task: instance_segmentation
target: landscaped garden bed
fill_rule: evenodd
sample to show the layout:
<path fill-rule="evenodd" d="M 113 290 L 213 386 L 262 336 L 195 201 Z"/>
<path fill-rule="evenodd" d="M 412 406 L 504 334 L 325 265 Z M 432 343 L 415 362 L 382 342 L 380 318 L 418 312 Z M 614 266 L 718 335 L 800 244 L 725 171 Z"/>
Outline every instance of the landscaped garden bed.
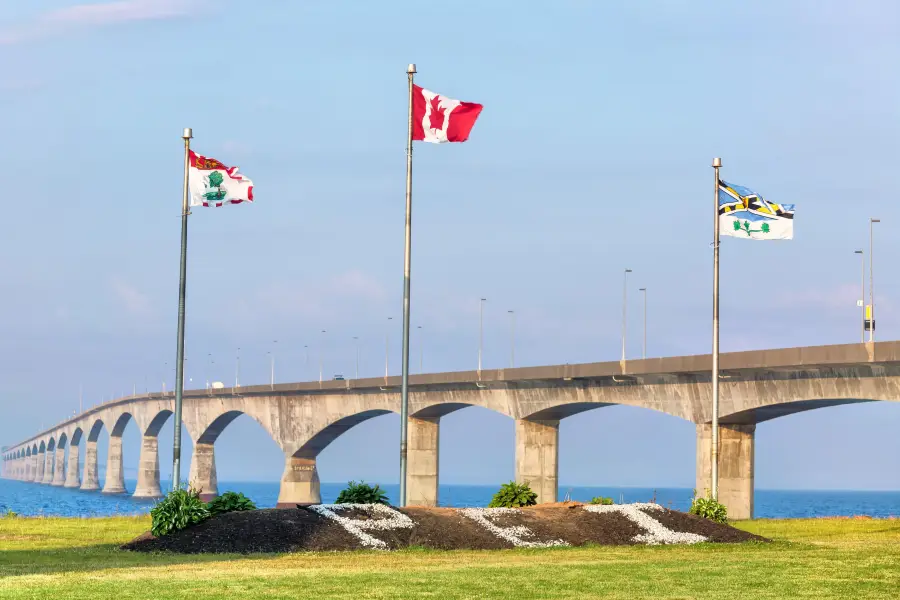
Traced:
<path fill-rule="evenodd" d="M 124 549 L 147 552 L 162 551 L 185 553 L 231 553 L 325 551 L 372 549 L 390 550 L 411 547 L 438 549 L 498 549 L 523 547 L 581 546 L 585 545 L 688 544 L 703 542 L 724 542 L 767 541 L 761 537 L 690 514 L 669 510 L 654 504 L 637 504 L 608 506 L 588 505 L 573 502 L 517 508 L 436 508 L 414 507 L 400 509 L 380 504 L 351 504 L 317 505 L 303 508 L 250 510 L 223 513 L 186 528 L 156 537 L 148 532 L 123 545 Z"/>

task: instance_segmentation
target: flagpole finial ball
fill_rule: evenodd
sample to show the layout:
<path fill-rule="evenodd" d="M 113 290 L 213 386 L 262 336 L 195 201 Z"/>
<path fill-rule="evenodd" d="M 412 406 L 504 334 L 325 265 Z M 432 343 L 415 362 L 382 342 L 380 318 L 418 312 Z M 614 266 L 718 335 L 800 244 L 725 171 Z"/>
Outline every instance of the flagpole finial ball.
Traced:
<path fill-rule="evenodd" d="M 190 128 L 184 128 L 183 133 L 183 139 L 191 139 L 192 137 L 192 129 Z"/>
<path fill-rule="evenodd" d="M 414 74 L 417 72 L 416 69 L 416 64 L 412 63 L 408 65 L 407 72 L 409 74 Z"/>
<path fill-rule="evenodd" d="M 720 167 L 722 166 L 722 162 L 721 158 L 717 157 L 713 159 L 712 166 L 715 167 Z"/>

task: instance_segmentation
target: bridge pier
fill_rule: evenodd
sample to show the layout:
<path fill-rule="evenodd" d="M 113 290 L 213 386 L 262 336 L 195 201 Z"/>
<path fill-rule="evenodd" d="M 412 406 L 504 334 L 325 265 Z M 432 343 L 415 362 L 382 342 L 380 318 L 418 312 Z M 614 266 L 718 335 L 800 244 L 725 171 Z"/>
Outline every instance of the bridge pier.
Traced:
<path fill-rule="evenodd" d="M 320 482 L 317 470 L 315 458 L 302 458 L 289 455 L 286 459 L 286 466 L 282 477 L 277 505 L 278 508 L 293 508 L 299 505 L 321 504 Z"/>
<path fill-rule="evenodd" d="M 433 418 L 408 418 L 407 491 L 407 504 L 411 505 L 432 506 L 438 506 L 439 462 L 439 417 Z"/>
<path fill-rule="evenodd" d="M 207 503 L 218 495 L 216 466 L 215 462 L 214 443 L 194 443 L 192 455 L 189 478 L 190 486 L 200 491 L 200 498 Z"/>
<path fill-rule="evenodd" d="M 80 486 L 79 469 L 79 455 L 80 451 L 78 445 L 69 444 L 69 450 L 67 462 L 67 467 L 66 478 L 64 487 L 69 488 L 77 488 Z"/>
<path fill-rule="evenodd" d="M 536 421 L 516 419 L 516 463 L 515 479 L 517 483 L 528 483 L 533 491 L 537 493 L 537 503 L 557 502 L 558 498 L 558 454 L 559 420 L 544 420 Z"/>
<path fill-rule="evenodd" d="M 122 446 L 122 437 L 110 435 L 107 459 L 107 467 L 105 480 L 102 493 L 107 494 L 120 494 L 126 492 L 124 481 L 123 467 Z"/>
<path fill-rule="evenodd" d="M 37 467 L 34 482 L 42 484 L 45 470 L 45 460 L 46 456 L 45 452 L 40 452 L 36 455 L 37 457 Z"/>
<path fill-rule="evenodd" d="M 157 436 L 143 435 L 138 470 L 138 477 L 135 491 L 133 495 L 136 498 L 158 498 L 162 496 L 159 479 L 159 469 L 158 440 Z"/>
<path fill-rule="evenodd" d="M 53 478 L 50 485 L 57 486 L 63 486 L 65 483 L 66 470 L 65 459 L 65 446 L 58 446 L 55 452 L 55 468 Z"/>
<path fill-rule="evenodd" d="M 45 466 L 41 483 L 50 485 L 53 481 L 55 462 L 55 450 L 48 450 L 45 453 Z"/>
<path fill-rule="evenodd" d="M 27 481 L 32 482 L 36 480 L 38 476 L 37 474 L 38 464 L 38 456 L 36 453 L 31 455 L 30 459 L 31 463 L 31 467 L 29 477 L 28 475 Z"/>
<path fill-rule="evenodd" d="M 719 424 L 719 446 L 718 467 L 719 471 L 718 500 L 727 507 L 728 519 L 753 519 L 754 501 L 754 481 L 755 425 Z M 706 496 L 711 488 L 711 472 L 712 424 L 697 424 L 697 462 L 696 487 L 698 496 Z"/>
<path fill-rule="evenodd" d="M 97 446 L 97 441 L 85 440 L 85 457 L 83 477 L 80 489 L 87 491 L 91 491 L 100 489 L 98 471 Z"/>

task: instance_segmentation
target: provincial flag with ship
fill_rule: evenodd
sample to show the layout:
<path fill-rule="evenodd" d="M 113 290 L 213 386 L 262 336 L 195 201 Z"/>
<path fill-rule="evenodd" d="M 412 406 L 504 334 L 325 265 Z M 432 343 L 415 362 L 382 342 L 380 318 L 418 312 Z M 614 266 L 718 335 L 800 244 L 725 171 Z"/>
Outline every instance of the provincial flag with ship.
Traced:
<path fill-rule="evenodd" d="M 189 171 L 190 205 L 195 206 L 218 207 L 228 204 L 238 204 L 244 202 L 253 202 L 253 182 L 243 175 L 238 173 L 238 167 L 228 167 L 215 159 L 202 156 L 190 149 L 189 154 L 190 165 Z"/>
<path fill-rule="evenodd" d="M 794 205 L 774 203 L 766 200 L 760 195 L 743 186 L 736 185 L 720 180 L 718 184 L 719 220 L 720 234 L 756 240 L 780 240 L 793 239 Z"/>

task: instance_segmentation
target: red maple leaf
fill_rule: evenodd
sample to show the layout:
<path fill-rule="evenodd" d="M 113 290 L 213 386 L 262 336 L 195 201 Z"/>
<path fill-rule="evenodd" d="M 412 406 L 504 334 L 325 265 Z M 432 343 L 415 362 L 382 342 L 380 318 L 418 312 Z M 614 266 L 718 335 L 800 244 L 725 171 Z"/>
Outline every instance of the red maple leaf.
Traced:
<path fill-rule="evenodd" d="M 444 124 L 445 110 L 439 106 L 441 96 L 435 95 L 431 101 L 430 127 L 432 129 L 442 130 Z"/>

